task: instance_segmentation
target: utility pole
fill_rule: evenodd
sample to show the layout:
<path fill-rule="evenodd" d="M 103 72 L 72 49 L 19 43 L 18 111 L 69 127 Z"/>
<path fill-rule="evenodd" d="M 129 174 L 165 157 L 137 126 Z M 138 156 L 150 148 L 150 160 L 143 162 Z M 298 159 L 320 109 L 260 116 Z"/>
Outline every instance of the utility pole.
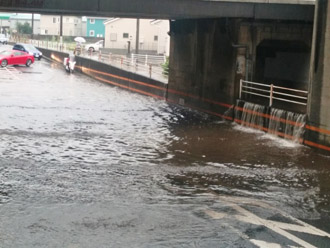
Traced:
<path fill-rule="evenodd" d="M 138 54 L 139 52 L 139 35 L 140 23 L 140 19 L 137 19 L 136 26 L 136 42 L 135 53 Z"/>
<path fill-rule="evenodd" d="M 34 13 L 32 13 L 32 29 L 31 38 L 33 41 L 34 37 Z"/>
<path fill-rule="evenodd" d="M 127 41 L 128 45 L 128 55 L 130 55 L 131 45 L 131 41 Z"/>
<path fill-rule="evenodd" d="M 60 50 L 62 50 L 63 38 L 63 16 L 61 13 L 60 20 Z"/>

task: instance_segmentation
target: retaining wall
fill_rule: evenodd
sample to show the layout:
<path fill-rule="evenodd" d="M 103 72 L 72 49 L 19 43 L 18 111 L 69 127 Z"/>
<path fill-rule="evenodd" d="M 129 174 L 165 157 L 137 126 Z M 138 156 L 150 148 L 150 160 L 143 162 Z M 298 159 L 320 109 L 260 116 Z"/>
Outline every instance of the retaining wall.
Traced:
<path fill-rule="evenodd" d="M 100 81 L 129 90 L 145 95 L 150 96 L 161 99 L 166 100 L 167 84 L 157 81 L 153 79 L 149 78 L 127 71 L 118 68 L 101 62 L 81 57 L 76 57 L 76 70 L 92 77 Z"/>
<path fill-rule="evenodd" d="M 67 53 L 61 52 L 53 50 L 52 50 L 41 48 L 38 47 L 38 51 L 39 50 L 43 53 L 43 57 L 47 57 L 46 58 L 54 60 L 60 63 L 63 63 L 65 57 L 67 57 L 70 55 Z"/>

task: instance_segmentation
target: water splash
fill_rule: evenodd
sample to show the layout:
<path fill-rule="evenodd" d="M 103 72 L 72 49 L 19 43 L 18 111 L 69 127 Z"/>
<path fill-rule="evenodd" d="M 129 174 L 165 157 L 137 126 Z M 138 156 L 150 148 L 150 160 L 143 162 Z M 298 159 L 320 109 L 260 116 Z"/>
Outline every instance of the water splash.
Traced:
<path fill-rule="evenodd" d="M 278 109 L 272 109 L 270 113 L 270 119 L 268 129 L 268 133 L 278 136 L 285 137 L 283 138 L 289 139 L 296 143 L 302 143 L 303 136 L 304 136 L 306 120 L 306 115 Z"/>
<path fill-rule="evenodd" d="M 265 120 L 264 119 L 263 115 L 266 110 L 266 107 L 261 105 L 246 102 L 243 107 L 243 112 L 241 118 L 241 124 L 244 126 L 250 127 L 258 129 L 263 130 Z"/>
<path fill-rule="evenodd" d="M 302 143 L 305 130 L 306 118 L 306 114 L 300 114 L 280 109 L 272 108 L 268 108 L 262 105 L 246 102 L 245 101 L 243 108 L 237 107 L 237 110 L 235 112 L 235 119 L 243 126 L 249 127 L 265 131 L 270 134 L 291 140 L 296 143 Z M 240 104 L 238 101 L 238 105 Z"/>

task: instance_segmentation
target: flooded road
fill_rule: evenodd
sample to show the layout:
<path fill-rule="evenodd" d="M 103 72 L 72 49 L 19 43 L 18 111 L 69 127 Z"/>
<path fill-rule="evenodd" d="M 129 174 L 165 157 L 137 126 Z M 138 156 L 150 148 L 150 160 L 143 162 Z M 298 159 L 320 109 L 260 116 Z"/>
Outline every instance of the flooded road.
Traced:
<path fill-rule="evenodd" d="M 67 75 L 62 67 L 43 60 L 35 63 L 32 68 L 18 67 L 0 71 L 0 248 L 61 247 L 75 248 L 86 247 L 316 247 L 330 247 L 330 157 L 322 155 L 309 148 L 292 143 L 187 109 L 109 86 L 79 74 Z"/>

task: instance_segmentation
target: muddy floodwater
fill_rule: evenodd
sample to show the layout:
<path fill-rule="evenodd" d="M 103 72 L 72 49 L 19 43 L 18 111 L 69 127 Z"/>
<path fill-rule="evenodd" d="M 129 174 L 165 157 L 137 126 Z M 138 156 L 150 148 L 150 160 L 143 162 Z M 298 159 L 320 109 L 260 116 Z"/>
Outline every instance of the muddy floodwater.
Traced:
<path fill-rule="evenodd" d="M 0 71 L 0 248 L 65 247 L 69 248 L 92 247 L 249 247 L 297 247 L 330 247 L 330 189 L 330 158 L 311 149 L 185 108 L 109 86 L 79 74 L 67 75 L 61 66 L 41 60 L 36 62 L 32 68 L 18 67 Z"/>

